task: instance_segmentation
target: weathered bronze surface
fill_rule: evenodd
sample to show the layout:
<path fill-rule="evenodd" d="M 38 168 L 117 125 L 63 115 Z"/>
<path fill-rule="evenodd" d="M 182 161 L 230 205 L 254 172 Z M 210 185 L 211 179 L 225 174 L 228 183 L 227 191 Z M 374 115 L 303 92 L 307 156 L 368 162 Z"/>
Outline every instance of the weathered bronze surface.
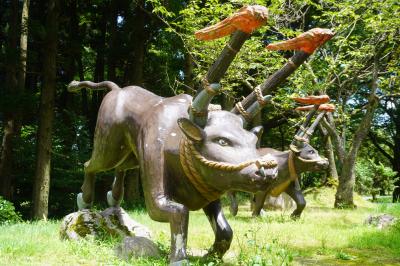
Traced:
<path fill-rule="evenodd" d="M 208 253 L 222 257 L 230 245 L 233 233 L 223 214 L 219 198 L 222 194 L 231 189 L 255 192 L 266 189 L 268 185 L 277 175 L 277 164 L 275 160 L 266 155 L 260 156 L 257 151 L 256 145 L 258 141 L 257 130 L 250 131 L 244 130 L 242 117 L 223 110 L 210 111 L 208 107 L 212 99 L 220 90 L 219 81 L 251 32 L 266 21 L 266 8 L 249 7 L 240 10 L 235 19 L 227 21 L 236 22 L 244 16 L 255 23 L 246 24 L 253 30 L 249 31 L 234 25 L 237 30 L 232 35 L 230 41 L 210 69 L 202 82 L 202 90 L 193 98 L 184 94 L 164 99 L 138 86 L 119 87 L 111 81 L 96 83 L 85 81 L 73 81 L 69 86 L 69 91 L 77 91 L 81 88 L 97 89 L 103 87 L 111 90 L 104 98 L 99 110 L 91 159 L 85 163 L 85 175 L 82 191 L 77 198 L 79 209 L 90 208 L 93 202 L 95 174 L 102 171 L 115 169 L 115 178 L 112 189 L 107 195 L 109 205 L 118 206 L 122 200 L 124 172 L 128 169 L 139 166 L 147 210 L 151 218 L 157 221 L 170 223 L 171 233 L 171 248 L 170 261 L 174 266 L 187 263 L 186 247 L 189 211 L 203 208 L 214 230 L 215 241 Z"/>

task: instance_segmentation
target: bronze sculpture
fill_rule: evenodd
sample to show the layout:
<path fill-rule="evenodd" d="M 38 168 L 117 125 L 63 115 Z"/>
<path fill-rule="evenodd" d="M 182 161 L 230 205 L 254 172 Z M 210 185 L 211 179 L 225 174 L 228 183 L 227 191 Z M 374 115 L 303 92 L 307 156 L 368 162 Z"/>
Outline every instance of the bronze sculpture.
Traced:
<path fill-rule="evenodd" d="M 169 222 L 171 229 L 171 251 L 170 260 L 171 264 L 181 265 L 187 261 L 186 247 L 189 210 L 203 209 L 209 219 L 215 234 L 215 241 L 209 253 L 221 257 L 229 247 L 232 239 L 232 232 L 222 212 L 219 197 L 230 188 L 252 192 L 265 189 L 267 185 L 277 174 L 276 162 L 266 156 L 258 156 L 256 148 L 257 136 L 250 131 L 243 129 L 243 121 L 239 116 L 223 110 L 209 112 L 208 107 L 211 100 L 219 91 L 221 87 L 217 84 L 236 54 L 228 51 L 222 54 L 213 66 L 215 70 L 203 80 L 204 89 L 194 98 L 188 95 L 180 95 L 168 98 L 162 98 L 140 87 L 130 86 L 121 89 L 115 84 L 109 81 L 98 83 L 73 81 L 69 86 L 69 91 L 76 91 L 83 87 L 96 89 L 104 86 L 111 90 L 103 99 L 98 115 L 92 157 L 85 165 L 85 177 L 81 192 L 76 200 L 80 209 L 89 208 L 93 200 L 95 173 L 115 168 L 115 178 L 111 192 L 107 194 L 108 203 L 112 206 L 118 205 L 122 199 L 124 171 L 139 164 L 147 209 L 152 219 L 163 222 Z M 241 44 L 235 39 L 229 43 L 230 49 L 239 49 L 250 33 L 238 32 L 231 38 L 242 37 Z M 258 8 L 259 16 L 254 20 L 266 19 L 265 8 Z"/>
<path fill-rule="evenodd" d="M 111 90 L 103 99 L 98 115 L 92 157 L 85 165 L 85 178 L 82 187 L 82 193 L 78 194 L 77 202 L 80 209 L 89 208 L 93 202 L 95 173 L 115 168 L 115 179 L 111 190 L 107 195 L 108 205 L 118 206 L 122 199 L 124 174 L 125 170 L 139 166 L 141 171 L 141 176 L 147 209 L 151 218 L 158 221 L 170 223 L 171 233 L 171 243 L 170 264 L 181 265 L 187 262 L 186 248 L 189 210 L 203 209 L 211 224 L 215 235 L 215 241 L 208 254 L 222 257 L 229 247 L 232 240 L 232 231 L 223 214 L 219 198 L 225 192 L 232 189 L 253 192 L 265 190 L 277 175 L 277 162 L 268 155 L 259 156 L 256 148 L 260 127 L 248 131 L 243 128 L 244 123 L 258 112 L 270 100 L 270 96 L 262 96 L 261 92 L 257 94 L 257 99 L 244 107 L 239 104 L 239 114 L 221 110 L 209 111 L 208 107 L 212 98 L 220 91 L 219 82 L 237 53 L 254 30 L 265 23 L 267 18 L 267 8 L 260 6 L 249 6 L 243 8 L 236 14 L 212 27 L 203 30 L 196 36 L 208 36 L 203 39 L 213 39 L 233 33 L 229 41 L 202 81 L 202 90 L 193 98 L 185 94 L 167 98 L 163 98 L 135 85 L 121 88 L 109 81 L 97 83 L 86 81 L 69 83 L 69 91 L 77 91 L 83 87 L 92 89 L 107 88 Z"/>

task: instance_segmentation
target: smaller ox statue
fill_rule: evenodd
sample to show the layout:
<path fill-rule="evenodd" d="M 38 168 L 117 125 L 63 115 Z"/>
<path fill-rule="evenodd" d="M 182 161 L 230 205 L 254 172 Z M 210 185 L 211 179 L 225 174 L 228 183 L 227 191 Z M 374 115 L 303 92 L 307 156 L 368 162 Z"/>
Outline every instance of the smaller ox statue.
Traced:
<path fill-rule="evenodd" d="M 279 196 L 282 192 L 286 192 L 296 203 L 296 208 L 290 216 L 295 219 L 299 218 L 306 205 L 306 202 L 300 187 L 299 178 L 299 174 L 310 171 L 312 172 L 325 170 L 329 165 L 328 159 L 319 156 L 318 151 L 309 144 L 309 140 L 320 120 L 322 119 L 326 112 L 330 112 L 334 110 L 334 106 L 330 104 L 323 104 L 329 100 L 329 97 L 325 95 L 323 96 L 310 96 L 302 98 L 295 98 L 295 101 L 307 103 L 312 102 L 316 105 L 298 107 L 296 110 L 303 111 L 310 111 L 304 122 L 300 127 L 293 140 L 288 151 L 280 151 L 269 148 L 260 148 L 258 151 L 260 155 L 267 154 L 271 154 L 274 159 L 278 162 L 278 176 L 268 187 L 265 191 L 258 192 L 254 195 L 252 203 L 252 216 L 259 216 L 264 204 L 267 194 L 275 197 Z M 232 215 L 237 215 L 238 206 L 234 192 L 229 192 L 228 195 L 231 201 L 230 210 Z M 317 110 L 323 111 L 316 118 L 310 127 L 306 128 Z"/>

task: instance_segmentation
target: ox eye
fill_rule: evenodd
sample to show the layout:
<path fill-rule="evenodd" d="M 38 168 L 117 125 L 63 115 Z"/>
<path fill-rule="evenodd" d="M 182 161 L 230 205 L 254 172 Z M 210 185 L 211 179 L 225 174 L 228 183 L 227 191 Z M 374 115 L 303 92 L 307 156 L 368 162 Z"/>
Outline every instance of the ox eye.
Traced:
<path fill-rule="evenodd" d="M 315 154 L 315 151 L 313 150 L 311 150 L 307 153 L 311 154 Z"/>
<path fill-rule="evenodd" d="M 224 138 L 216 138 L 215 141 L 217 143 L 221 146 L 228 146 L 230 145 L 230 141 Z"/>

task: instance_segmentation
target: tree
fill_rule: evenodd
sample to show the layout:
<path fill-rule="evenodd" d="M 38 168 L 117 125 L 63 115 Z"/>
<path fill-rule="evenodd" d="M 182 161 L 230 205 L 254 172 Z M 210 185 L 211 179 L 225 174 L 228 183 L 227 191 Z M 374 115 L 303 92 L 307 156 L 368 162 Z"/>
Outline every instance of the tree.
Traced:
<path fill-rule="evenodd" d="M 56 87 L 56 70 L 58 22 L 59 11 L 58 0 L 50 0 L 47 7 L 45 28 L 46 32 L 43 55 L 43 81 L 40 104 L 40 121 L 38 133 L 37 152 L 37 157 L 33 201 L 33 217 L 36 219 L 46 219 L 48 215 L 48 205 L 50 181 L 51 152 L 52 150 L 52 127 L 54 115 L 54 106 Z"/>
<path fill-rule="evenodd" d="M 340 171 L 339 184 L 335 198 L 335 207 L 354 207 L 353 194 L 355 179 L 355 167 L 357 155 L 363 141 L 366 137 L 373 121 L 374 115 L 380 100 L 377 92 L 384 92 L 388 89 L 384 86 L 384 82 L 388 77 L 387 70 L 399 41 L 395 25 L 399 22 L 390 13 L 398 9 L 398 5 L 393 1 L 387 1 L 383 4 L 369 1 L 364 1 L 357 3 L 345 1 L 339 4 L 327 1 L 322 4 L 331 10 L 322 16 L 330 17 L 330 21 L 335 21 L 336 31 L 340 33 L 331 44 L 331 51 L 322 55 L 327 65 L 322 73 L 316 75 L 320 77 L 326 77 L 322 83 L 327 91 L 335 100 L 339 108 L 339 114 L 335 119 L 329 114 L 328 119 L 323 120 L 323 124 L 332 138 L 340 165 Z"/>
<path fill-rule="evenodd" d="M 26 69 L 27 56 L 28 36 L 29 0 L 24 0 L 23 3 L 21 19 L 21 29 L 19 47 L 19 51 L 17 43 L 18 25 L 17 21 L 18 15 L 18 1 L 12 1 L 12 12 L 10 15 L 9 39 L 8 52 L 7 52 L 9 61 L 7 64 L 9 68 L 7 72 L 7 87 L 10 96 L 20 101 L 25 87 Z M 14 188 L 13 185 L 12 160 L 13 146 L 15 139 L 19 134 L 21 126 L 22 107 L 20 102 L 16 102 L 16 107 L 11 110 L 6 114 L 4 124 L 4 134 L 1 148 L 0 163 L 0 193 L 5 199 L 12 200 Z"/>

